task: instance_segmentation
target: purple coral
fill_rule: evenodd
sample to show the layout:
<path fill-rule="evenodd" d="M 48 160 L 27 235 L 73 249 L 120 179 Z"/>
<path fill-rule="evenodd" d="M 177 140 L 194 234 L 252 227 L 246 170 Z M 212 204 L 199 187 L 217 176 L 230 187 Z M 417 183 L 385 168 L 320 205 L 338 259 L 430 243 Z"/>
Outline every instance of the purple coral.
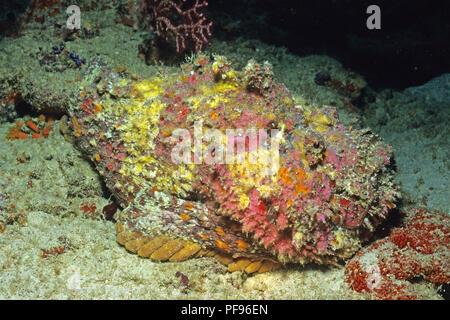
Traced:
<path fill-rule="evenodd" d="M 208 38 L 211 36 L 211 30 L 212 22 L 207 22 L 205 17 L 201 10 L 209 4 L 205 1 L 195 0 L 195 2 L 191 7 L 186 7 L 187 0 L 140 0 L 139 5 L 141 20 L 145 20 L 150 19 L 150 24 L 154 29 L 157 36 L 168 41 L 170 36 L 175 37 L 176 47 L 177 53 L 186 48 L 186 40 L 189 39 L 195 43 L 195 51 L 198 52 L 204 48 L 209 42 Z"/>

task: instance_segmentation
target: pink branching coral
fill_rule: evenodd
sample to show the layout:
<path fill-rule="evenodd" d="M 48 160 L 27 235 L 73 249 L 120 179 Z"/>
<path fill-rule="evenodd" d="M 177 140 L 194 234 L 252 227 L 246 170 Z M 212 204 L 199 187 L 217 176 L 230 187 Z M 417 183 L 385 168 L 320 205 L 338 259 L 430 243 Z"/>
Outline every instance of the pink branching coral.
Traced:
<path fill-rule="evenodd" d="M 186 6 L 188 0 L 140 0 L 139 10 L 143 13 L 143 19 L 147 19 L 146 13 L 150 15 L 151 23 L 158 37 L 162 38 L 168 41 L 170 35 L 175 36 L 176 47 L 177 53 L 186 48 L 186 40 L 189 39 L 195 43 L 195 51 L 198 52 L 209 42 L 207 37 L 211 36 L 211 30 L 212 22 L 207 22 L 205 16 L 200 10 L 208 5 L 207 1 L 199 0 L 195 0 L 195 3 L 189 7 Z"/>

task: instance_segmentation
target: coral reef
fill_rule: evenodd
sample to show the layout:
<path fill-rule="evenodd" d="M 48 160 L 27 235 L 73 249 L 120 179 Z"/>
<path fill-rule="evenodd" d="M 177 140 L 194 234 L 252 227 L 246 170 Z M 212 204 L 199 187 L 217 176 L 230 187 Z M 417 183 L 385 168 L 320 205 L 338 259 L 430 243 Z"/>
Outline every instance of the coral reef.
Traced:
<path fill-rule="evenodd" d="M 388 237 L 379 240 L 358 252 L 352 259 L 347 262 L 345 273 L 347 281 L 353 290 L 360 292 L 370 292 L 378 299 L 420 299 L 410 281 L 422 277 L 434 283 L 450 283 L 450 219 L 448 215 L 440 212 L 432 212 L 422 208 L 411 207 L 405 209 L 406 221 L 402 227 L 393 229 Z"/>
<path fill-rule="evenodd" d="M 124 211 L 117 218 L 118 241 L 131 251 L 152 259 L 177 261 L 204 254 L 215 255 L 233 270 L 244 269 L 249 273 L 270 270 L 278 263 L 304 263 L 312 261 L 320 263 L 336 263 L 353 255 L 360 247 L 361 239 L 366 238 L 394 206 L 399 191 L 393 186 L 389 166 L 391 149 L 367 130 L 353 130 L 340 124 L 333 108 L 327 107 L 320 109 L 296 108 L 288 90 L 274 80 L 269 63 L 262 67 L 251 61 L 242 72 L 232 69 L 226 58 L 217 55 L 212 63 L 205 55 L 197 55 L 175 74 L 162 74 L 146 80 L 134 80 L 114 72 L 97 61 L 90 65 L 79 95 L 79 103 L 72 107 L 65 132 L 93 162 Z M 237 150 L 237 155 L 223 164 L 223 150 L 216 142 L 226 137 L 219 134 L 228 129 L 253 130 L 260 147 L 256 150 L 250 141 L 249 131 L 242 131 L 227 141 L 227 147 Z M 219 140 L 204 137 L 209 131 L 202 127 L 216 130 Z M 184 154 L 184 163 L 174 160 L 174 149 Z M 192 145 L 190 138 L 179 136 L 180 132 L 189 136 L 204 135 Z M 269 135 L 271 139 L 271 151 L 266 148 Z M 194 128 L 200 121 L 202 128 Z"/>
<path fill-rule="evenodd" d="M 60 134 L 58 128 L 61 121 L 42 115 L 37 117 L 26 116 L 16 119 L 15 124 L 5 124 L 0 127 L 0 144 L 2 148 L 0 155 L 0 193 L 7 196 L 8 201 L 1 204 L 0 217 L 0 222 L 7 229 L 26 224 L 30 212 L 39 211 L 52 215 L 62 217 L 83 217 L 89 220 L 103 220 L 102 208 L 109 202 L 102 195 L 102 183 L 97 173 L 88 162 L 83 159 L 81 154 Z M 18 139 L 10 134 L 15 132 L 27 139 Z M 40 132 L 35 132 L 32 128 Z"/>

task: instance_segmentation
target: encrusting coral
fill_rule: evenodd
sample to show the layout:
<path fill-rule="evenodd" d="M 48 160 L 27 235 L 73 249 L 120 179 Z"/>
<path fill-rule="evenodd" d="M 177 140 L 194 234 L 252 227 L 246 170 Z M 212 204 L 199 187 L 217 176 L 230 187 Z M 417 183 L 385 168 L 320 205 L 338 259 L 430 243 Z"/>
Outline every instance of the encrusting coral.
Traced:
<path fill-rule="evenodd" d="M 248 273 L 268 271 L 288 262 L 299 263 L 314 262 L 332 264 L 352 256 L 360 247 L 361 243 L 386 216 L 399 195 L 393 183 L 389 166 L 392 149 L 369 131 L 347 128 L 340 124 L 334 108 L 313 109 L 296 105 L 288 90 L 276 81 L 268 62 L 261 66 L 252 60 L 242 71 L 233 70 L 225 57 L 215 56 L 213 61 L 200 53 L 173 74 L 161 74 L 146 80 L 115 72 L 98 61 L 91 62 L 80 90 L 79 103 L 71 107 L 66 133 L 85 154 L 90 157 L 123 210 L 117 221 L 117 240 L 129 251 L 160 261 L 178 261 L 201 256 L 215 256 L 232 271 L 244 270 Z M 231 151 L 233 157 L 225 157 L 225 150 Z M 230 135 L 226 130 L 236 130 Z"/>

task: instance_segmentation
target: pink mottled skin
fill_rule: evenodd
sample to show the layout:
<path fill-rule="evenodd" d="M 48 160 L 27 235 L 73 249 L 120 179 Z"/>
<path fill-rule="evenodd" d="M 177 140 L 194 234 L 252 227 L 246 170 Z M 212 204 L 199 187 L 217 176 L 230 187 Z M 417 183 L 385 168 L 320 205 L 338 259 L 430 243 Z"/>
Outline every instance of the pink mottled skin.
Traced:
<path fill-rule="evenodd" d="M 328 149 L 327 155 L 326 156 L 325 161 L 334 165 L 335 165 L 336 168 L 339 169 L 340 165 L 337 157 L 335 152 L 331 149 Z"/>
<path fill-rule="evenodd" d="M 130 177 L 121 173 L 121 167 L 128 154 L 120 130 L 113 131 L 110 138 L 100 137 L 99 132 L 105 128 L 117 128 L 127 115 L 95 117 L 89 107 L 98 103 L 105 105 L 119 105 L 120 99 L 104 101 L 110 98 L 97 88 L 121 81 L 116 74 L 100 69 L 103 81 L 92 85 L 87 89 L 89 96 L 81 100 L 78 107 L 72 111 L 72 116 L 77 118 L 82 128 L 82 133 L 76 142 L 84 152 L 91 155 L 98 153 L 101 158 L 94 163 L 105 179 L 107 186 L 125 209 L 125 220 L 132 229 L 139 225 L 138 219 L 148 217 L 152 210 L 146 211 L 141 206 L 145 198 L 154 196 L 154 190 L 144 190 L 138 203 L 133 202 L 140 188 L 158 185 L 158 177 L 168 173 L 163 170 L 177 169 L 179 165 L 172 162 L 171 151 L 178 142 L 167 138 L 172 129 L 187 129 L 193 138 L 195 121 L 203 121 L 204 128 L 218 129 L 225 134 L 227 129 L 283 129 L 283 141 L 280 145 L 280 166 L 274 177 L 269 175 L 261 177 L 243 165 L 243 175 L 227 164 L 195 164 L 192 170 L 192 177 L 184 194 L 167 191 L 172 206 L 164 207 L 164 225 L 177 229 L 176 236 L 197 241 L 208 248 L 212 247 L 236 257 L 263 257 L 282 262 L 304 263 L 312 261 L 320 263 L 336 263 L 353 255 L 359 248 L 363 236 L 376 227 L 385 216 L 386 207 L 394 207 L 398 190 L 393 186 L 391 172 L 386 166 L 392 150 L 375 136 L 354 129 L 350 130 L 339 123 L 335 109 L 328 107 L 309 112 L 297 109 L 289 92 L 284 86 L 269 78 L 267 87 L 257 82 L 258 77 L 237 72 L 232 86 L 224 85 L 211 63 L 201 60 L 202 64 L 182 68 L 176 76 L 161 82 L 163 94 L 158 99 L 163 106 L 159 113 L 158 134 L 152 142 L 154 148 L 139 150 L 142 156 L 150 156 L 156 160 L 143 169 L 160 170 L 153 179 L 146 176 L 146 185 L 136 184 Z M 192 202 L 194 206 L 189 210 L 181 206 L 177 199 Z M 326 124 L 313 122 L 317 119 L 326 119 Z M 188 220 L 180 219 L 180 213 L 189 216 Z M 245 137 L 235 137 L 231 142 L 238 142 Z M 251 151 L 246 139 L 245 152 Z M 131 88 L 124 87 L 122 91 L 126 94 Z M 251 78 L 251 86 L 244 81 Z M 118 190 L 117 185 L 127 186 Z M 139 229 L 145 235 L 146 230 Z"/>

